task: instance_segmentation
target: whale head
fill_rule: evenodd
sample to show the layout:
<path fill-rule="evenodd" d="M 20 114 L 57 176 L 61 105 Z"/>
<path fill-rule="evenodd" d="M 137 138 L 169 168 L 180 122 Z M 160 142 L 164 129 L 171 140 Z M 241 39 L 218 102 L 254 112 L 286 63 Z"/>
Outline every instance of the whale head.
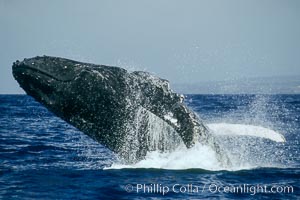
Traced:
<path fill-rule="evenodd" d="M 13 64 L 13 74 L 15 78 L 28 95 L 32 96 L 36 100 L 41 103 L 56 115 L 88 134 L 89 136 L 105 145 L 110 146 L 110 149 L 115 149 L 114 145 L 117 141 L 110 141 L 111 144 L 103 140 L 112 140 L 113 137 L 109 137 L 109 133 L 114 129 L 113 127 L 118 125 L 120 118 L 124 116 L 124 112 L 120 112 L 119 108 L 122 103 L 124 104 L 126 89 L 124 79 L 124 74 L 126 74 L 126 70 L 120 68 L 83 63 L 61 58 L 45 56 L 25 59 L 21 62 L 17 61 Z M 102 134 L 98 134 L 100 128 Z M 117 92 L 118 98 L 115 97 Z M 101 115 L 101 120 L 98 119 Z"/>
<path fill-rule="evenodd" d="M 122 75 L 126 73 L 126 70 L 120 68 L 81 63 L 66 59 L 54 57 L 43 56 L 23 60 L 22 62 L 16 61 L 13 65 L 13 75 L 20 85 L 26 92 L 28 94 L 43 104 L 57 115 L 70 122 L 70 116 L 81 114 L 84 112 L 94 113 L 92 112 L 96 112 L 89 109 L 95 109 L 94 106 L 104 104 L 103 109 L 107 103 L 116 103 L 110 94 L 114 91 L 121 88 L 122 83 L 121 79 L 117 82 L 120 84 L 113 83 L 113 80 L 119 79 Z M 95 102 L 99 102 L 96 105 Z"/>

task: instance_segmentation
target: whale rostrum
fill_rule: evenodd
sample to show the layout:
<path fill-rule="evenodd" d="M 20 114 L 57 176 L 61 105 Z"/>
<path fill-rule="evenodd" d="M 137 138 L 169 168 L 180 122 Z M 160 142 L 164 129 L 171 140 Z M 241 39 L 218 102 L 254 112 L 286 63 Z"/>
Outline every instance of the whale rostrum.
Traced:
<path fill-rule="evenodd" d="M 134 163 L 144 158 L 148 152 L 153 151 L 167 152 L 173 150 L 180 145 L 184 145 L 188 148 L 192 147 L 196 142 L 209 143 L 216 151 L 220 150 L 206 127 L 195 113 L 190 110 L 183 102 L 182 96 L 172 91 L 169 87 L 168 81 L 157 77 L 149 73 L 140 71 L 129 72 L 124 69 L 116 67 L 79 62 L 63 58 L 43 56 L 17 61 L 13 64 L 13 75 L 25 92 L 43 105 L 56 115 L 86 134 L 115 153 L 127 163 Z"/>

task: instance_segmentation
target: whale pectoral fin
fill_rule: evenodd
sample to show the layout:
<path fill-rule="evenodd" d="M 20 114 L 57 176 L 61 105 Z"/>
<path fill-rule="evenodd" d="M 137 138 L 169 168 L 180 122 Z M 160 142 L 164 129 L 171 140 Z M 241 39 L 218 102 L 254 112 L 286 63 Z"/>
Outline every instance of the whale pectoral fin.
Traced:
<path fill-rule="evenodd" d="M 203 136 L 206 135 L 206 130 L 205 126 L 201 123 L 197 116 L 188 109 L 184 104 L 180 103 L 173 109 L 174 118 L 178 120 L 177 124 L 179 126 L 177 130 L 188 148 L 192 147 L 198 140 L 199 142 L 199 136 Z"/>
<path fill-rule="evenodd" d="M 270 129 L 259 126 L 240 124 L 219 123 L 215 123 L 217 124 L 208 124 L 209 129 L 211 129 L 213 134 L 218 135 L 222 135 L 243 136 L 249 136 L 263 138 L 271 140 L 277 142 L 286 142 L 286 141 L 285 137 L 281 134 Z"/>
<path fill-rule="evenodd" d="M 183 104 L 179 102 L 167 109 L 165 109 L 165 111 L 162 115 L 162 112 L 157 113 L 153 113 L 157 116 L 163 120 L 169 125 L 179 134 L 183 141 L 185 145 L 189 148 L 193 146 L 196 142 L 200 140 L 200 135 L 202 139 L 205 139 L 208 132 L 206 127 L 201 123 L 200 119 Z"/>

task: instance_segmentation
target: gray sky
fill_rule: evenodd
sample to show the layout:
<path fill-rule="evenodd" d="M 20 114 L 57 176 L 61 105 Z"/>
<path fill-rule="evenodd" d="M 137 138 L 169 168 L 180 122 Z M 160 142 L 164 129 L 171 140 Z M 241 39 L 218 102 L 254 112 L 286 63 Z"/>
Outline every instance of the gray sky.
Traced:
<path fill-rule="evenodd" d="M 81 61 L 118 66 L 131 70 L 145 70 L 167 79 L 172 83 L 195 83 L 203 81 L 216 81 L 238 79 L 245 77 L 252 77 L 300 75 L 300 0 L 195 0 L 183 1 L 169 0 L 153 0 L 149 1 L 139 0 L 116 1 L 112 0 L 84 0 L 80 1 L 70 0 L 0 0 L 0 93 L 23 93 L 11 73 L 11 65 L 15 60 L 40 55 L 48 55 L 65 57 Z"/>

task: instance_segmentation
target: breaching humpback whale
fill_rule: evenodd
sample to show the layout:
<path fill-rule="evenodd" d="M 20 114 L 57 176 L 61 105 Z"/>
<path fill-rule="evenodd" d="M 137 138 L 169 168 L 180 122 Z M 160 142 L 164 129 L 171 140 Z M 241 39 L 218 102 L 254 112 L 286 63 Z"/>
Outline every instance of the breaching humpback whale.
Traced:
<path fill-rule="evenodd" d="M 209 132 L 197 115 L 186 107 L 179 94 L 173 92 L 169 87 L 169 82 L 146 72 L 137 71 L 129 72 L 124 69 L 116 67 L 84 63 L 57 57 L 42 56 L 17 61 L 13 65 L 13 75 L 23 89 L 32 97 L 58 116 L 117 154 L 128 163 L 134 163 L 144 158 L 147 152 L 157 150 L 162 152 L 171 150 L 182 144 L 189 148 L 197 142 L 206 142 L 210 140 Z M 218 147 L 214 142 L 210 142 L 216 150 Z"/>

